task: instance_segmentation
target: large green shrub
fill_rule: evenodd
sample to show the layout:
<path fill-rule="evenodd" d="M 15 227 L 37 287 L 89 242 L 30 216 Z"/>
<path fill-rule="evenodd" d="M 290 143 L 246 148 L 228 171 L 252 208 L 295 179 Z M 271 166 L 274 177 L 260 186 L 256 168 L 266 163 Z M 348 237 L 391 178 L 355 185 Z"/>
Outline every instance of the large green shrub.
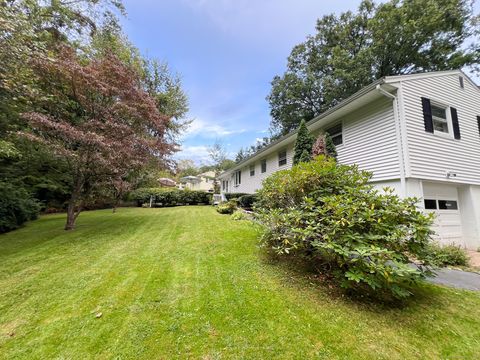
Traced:
<path fill-rule="evenodd" d="M 226 202 L 219 204 L 216 208 L 217 212 L 218 212 L 221 214 L 232 214 L 237 210 L 238 206 L 237 200 L 233 199 Z"/>
<path fill-rule="evenodd" d="M 158 188 L 141 188 L 130 192 L 130 199 L 136 201 L 139 206 L 150 203 L 151 197 L 152 199 L 153 206 L 157 207 L 161 207 L 183 205 L 187 205 L 208 204 L 211 202 L 212 194 L 202 191 L 198 191 Z"/>
<path fill-rule="evenodd" d="M 238 202 L 240 206 L 241 207 L 248 210 L 252 209 L 254 204 L 255 203 L 257 199 L 257 195 L 255 194 L 247 194 L 238 198 Z"/>
<path fill-rule="evenodd" d="M 262 188 L 258 193 L 259 199 L 256 204 L 257 218 L 266 227 L 262 240 L 263 244 L 277 253 L 285 256 L 298 255 L 314 263 L 315 267 L 329 269 L 340 281 L 343 287 L 369 291 L 401 297 L 409 296 L 408 287 L 425 276 L 424 270 L 410 267 L 410 257 L 426 259 L 426 249 L 430 242 L 432 218 L 421 212 L 416 206 L 417 199 L 401 199 L 388 190 L 384 194 L 375 190 L 368 183 L 372 174 L 358 170 L 357 166 L 338 165 L 334 159 L 319 156 L 311 162 L 298 164 L 291 169 L 277 172 L 265 180 Z"/>
<path fill-rule="evenodd" d="M 227 200 L 237 199 L 245 195 L 249 195 L 251 194 L 243 193 L 224 193 L 225 196 Z"/>
<path fill-rule="evenodd" d="M 27 221 L 36 219 L 40 210 L 40 205 L 37 200 L 33 199 L 29 193 L 24 189 L 12 185 L 4 182 L 0 182 L 0 233 L 2 233 L 13 230 L 19 227 Z"/>
<path fill-rule="evenodd" d="M 432 264 L 439 267 L 452 266 L 468 266 L 469 262 L 468 256 L 464 249 L 459 246 L 452 244 L 443 246 L 435 243 L 433 243 L 428 246 L 427 253 L 428 258 Z"/>

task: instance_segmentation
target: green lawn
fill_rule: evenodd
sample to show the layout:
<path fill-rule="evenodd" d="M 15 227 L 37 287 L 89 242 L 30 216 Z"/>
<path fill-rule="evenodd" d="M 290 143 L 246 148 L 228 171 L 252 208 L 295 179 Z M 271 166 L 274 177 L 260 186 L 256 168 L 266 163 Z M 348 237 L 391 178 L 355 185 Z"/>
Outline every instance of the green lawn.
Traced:
<path fill-rule="evenodd" d="M 328 288 L 290 271 L 281 265 L 268 262 L 256 245 L 258 235 L 249 223 L 232 221 L 228 216 L 217 214 L 211 207 L 180 207 L 164 209 L 121 209 L 115 214 L 105 210 L 80 214 L 76 231 L 63 232 L 64 215 L 46 216 L 17 231 L 0 236 L 0 358 L 51 359 L 143 359 L 197 358 L 202 359 L 305 359 L 309 358 L 372 359 L 476 359 L 480 353 L 480 294 L 425 285 L 410 305 L 395 308 L 357 302 L 331 293 Z"/>

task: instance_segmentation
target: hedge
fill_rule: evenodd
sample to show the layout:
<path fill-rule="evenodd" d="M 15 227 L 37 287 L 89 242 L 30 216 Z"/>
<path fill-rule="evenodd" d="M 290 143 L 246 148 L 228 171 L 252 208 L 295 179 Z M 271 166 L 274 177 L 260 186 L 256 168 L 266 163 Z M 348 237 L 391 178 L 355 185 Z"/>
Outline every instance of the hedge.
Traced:
<path fill-rule="evenodd" d="M 142 206 L 144 204 L 150 204 L 150 200 L 153 196 L 152 206 L 157 207 L 175 206 L 182 205 L 210 204 L 213 194 L 202 191 L 180 190 L 177 189 L 173 190 L 165 190 L 165 188 L 140 188 L 130 193 L 130 199 L 136 201 L 138 206 Z"/>

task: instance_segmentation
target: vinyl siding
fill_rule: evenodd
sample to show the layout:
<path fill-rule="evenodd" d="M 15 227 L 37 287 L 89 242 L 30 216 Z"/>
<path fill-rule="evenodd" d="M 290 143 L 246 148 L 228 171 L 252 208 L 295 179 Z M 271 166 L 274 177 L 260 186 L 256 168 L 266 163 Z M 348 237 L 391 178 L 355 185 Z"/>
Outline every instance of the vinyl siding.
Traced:
<path fill-rule="evenodd" d="M 357 164 L 360 169 L 373 172 L 372 181 L 380 181 L 400 178 L 400 170 L 397 149 L 396 134 L 392 100 L 382 98 L 369 104 L 346 116 L 342 119 L 343 133 L 343 144 L 337 147 L 338 159 L 341 164 Z M 279 168 L 278 163 L 278 151 L 269 152 L 266 156 L 267 162 L 267 173 L 261 173 L 260 160 L 255 161 L 255 176 L 251 177 L 249 173 L 250 161 L 241 168 L 241 184 L 234 188 L 234 173 L 229 173 L 222 175 L 219 180 L 229 180 L 229 193 L 253 193 L 260 188 L 264 179 L 276 171 L 291 168 L 293 161 L 294 139 L 285 147 L 287 151 L 287 164 Z M 327 128 L 337 124 L 339 121 L 328 124 Z"/>
<path fill-rule="evenodd" d="M 292 144 L 284 148 L 287 152 L 287 164 L 283 166 L 278 166 L 278 151 L 272 152 L 265 155 L 265 159 L 267 160 L 267 170 L 265 173 L 261 173 L 261 159 L 255 162 L 255 176 L 250 176 L 250 163 L 245 164 L 245 166 L 241 168 L 241 184 L 237 186 L 234 186 L 234 174 L 227 174 L 220 177 L 220 180 L 229 180 L 229 193 L 252 193 L 261 188 L 263 180 L 272 174 L 280 170 L 289 169 L 293 166 L 293 144 Z"/>
<path fill-rule="evenodd" d="M 446 172 L 451 171 L 457 174 L 456 178 L 447 179 L 451 182 L 474 184 L 480 184 L 480 136 L 476 117 L 480 114 L 480 92 L 465 77 L 464 82 L 464 89 L 460 88 L 458 74 L 442 76 L 407 80 L 402 81 L 401 90 L 403 109 L 406 125 L 408 156 L 407 177 L 447 181 Z M 422 110 L 421 97 L 429 98 L 432 102 L 438 102 L 453 107 L 457 109 L 461 136 L 460 140 L 453 139 L 453 135 L 447 138 L 437 134 L 427 133 L 425 130 Z M 450 127 L 450 132 L 454 131 Z"/>
<path fill-rule="evenodd" d="M 382 98 L 370 104 L 347 116 L 343 120 L 343 145 L 337 146 L 338 158 L 339 162 L 345 164 L 357 164 L 360 169 L 373 172 L 373 176 L 372 181 L 379 181 L 400 178 L 400 171 L 394 114 L 391 100 Z"/>

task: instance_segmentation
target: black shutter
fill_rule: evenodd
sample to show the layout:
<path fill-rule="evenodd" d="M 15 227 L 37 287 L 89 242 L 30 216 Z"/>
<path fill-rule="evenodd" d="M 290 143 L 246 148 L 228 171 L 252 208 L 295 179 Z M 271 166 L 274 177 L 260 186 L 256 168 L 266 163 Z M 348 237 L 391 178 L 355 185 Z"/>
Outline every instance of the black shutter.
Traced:
<path fill-rule="evenodd" d="M 457 111 L 455 108 L 451 107 L 451 115 L 453 128 L 454 138 L 457 139 L 461 139 L 459 124 L 458 118 Z"/>
<path fill-rule="evenodd" d="M 425 131 L 428 132 L 433 133 L 434 131 L 433 124 L 431 107 L 430 100 L 427 98 L 422 97 L 422 106 L 424 119 Z"/>
<path fill-rule="evenodd" d="M 479 133 L 480 135 L 480 116 L 477 116 L 477 120 Z"/>

